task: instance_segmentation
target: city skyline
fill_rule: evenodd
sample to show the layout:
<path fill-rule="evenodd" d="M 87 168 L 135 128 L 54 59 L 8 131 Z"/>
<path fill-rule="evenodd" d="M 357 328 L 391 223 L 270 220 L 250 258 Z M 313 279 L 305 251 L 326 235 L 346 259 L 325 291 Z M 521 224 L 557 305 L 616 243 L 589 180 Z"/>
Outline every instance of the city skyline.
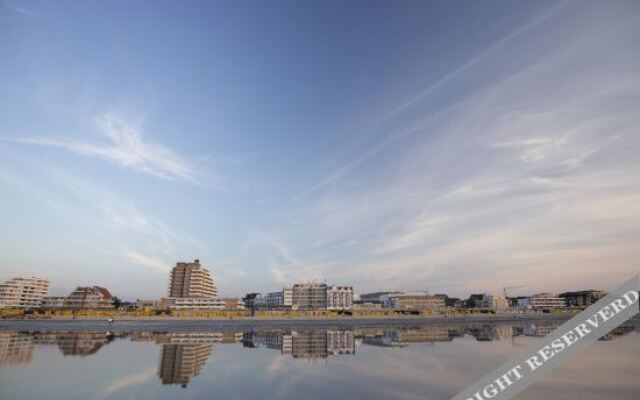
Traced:
<path fill-rule="evenodd" d="M 19 276 L 48 276 L 52 295 L 66 295 L 79 285 L 102 285 L 121 298 L 159 298 L 166 294 L 168 275 L 177 260 L 201 259 L 214 277 L 222 297 L 240 297 L 249 291 L 270 292 L 293 282 L 330 280 L 351 285 L 360 292 L 424 290 L 461 297 L 480 290 L 499 295 L 504 286 L 528 285 L 522 293 L 612 288 L 638 271 L 640 227 L 640 136 L 636 131 L 640 121 L 640 56 L 637 51 L 639 3 L 558 2 L 441 4 L 418 2 L 269 2 L 248 10 L 232 3 L 165 4 L 151 9 L 140 3 L 19 2 L 2 1 L 0 7 L 0 183 L 2 232 L 0 236 L 0 282 Z"/>
<path fill-rule="evenodd" d="M 169 274 L 168 294 L 155 299 L 134 298 L 121 298 L 116 295 L 112 296 L 108 289 L 100 286 L 78 286 L 67 296 L 49 293 L 50 281 L 45 277 L 15 277 L 5 282 L 0 282 L 0 306 L 11 308 L 94 309 L 115 307 L 114 300 L 136 305 L 140 309 L 157 307 L 169 309 L 174 305 L 181 309 L 194 309 L 198 308 L 217 309 L 227 308 L 227 301 L 237 302 L 228 309 L 284 310 L 288 308 L 295 310 L 318 309 L 336 311 L 351 309 L 356 299 L 360 303 L 385 303 L 385 307 L 392 309 L 406 308 L 407 304 L 398 307 L 394 305 L 394 296 L 405 298 L 411 303 L 416 298 L 420 298 L 419 302 L 426 302 L 430 305 L 426 308 L 477 308 L 496 309 L 513 307 L 526 309 L 531 298 L 549 299 L 553 304 L 558 299 L 554 294 L 565 297 L 562 307 L 582 307 L 588 305 L 606 295 L 606 291 L 594 288 L 552 293 L 545 290 L 525 295 L 518 294 L 514 296 L 512 291 L 525 289 L 527 285 L 502 287 L 504 297 L 478 288 L 468 294 L 471 304 L 462 304 L 467 295 L 458 296 L 436 290 L 429 293 L 428 287 L 424 290 L 406 292 L 388 289 L 375 292 L 358 291 L 347 285 L 335 285 L 315 281 L 286 283 L 276 292 L 264 292 L 249 291 L 242 297 L 220 297 L 214 280 L 207 269 L 201 264 L 199 258 L 190 262 L 178 261 Z M 519 300 L 517 306 L 510 305 L 505 301 L 509 299 Z M 437 299 L 437 304 L 428 302 Z M 447 298 L 452 304 L 445 303 Z M 252 304 L 246 303 L 247 298 Z"/>

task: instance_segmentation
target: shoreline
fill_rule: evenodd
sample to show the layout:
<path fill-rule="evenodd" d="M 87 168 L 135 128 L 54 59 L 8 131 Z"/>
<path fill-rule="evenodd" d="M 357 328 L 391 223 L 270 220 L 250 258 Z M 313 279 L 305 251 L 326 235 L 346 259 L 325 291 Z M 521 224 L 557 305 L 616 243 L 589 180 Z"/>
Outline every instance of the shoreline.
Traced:
<path fill-rule="evenodd" d="M 476 323 L 505 323 L 539 321 L 566 321 L 576 314 L 534 314 L 459 316 L 451 317 L 438 316 L 400 317 L 343 317 L 323 318 L 319 317 L 277 318 L 246 318 L 223 319 L 181 318 L 171 317 L 161 318 L 155 317 L 143 318 L 137 317 L 117 319 L 113 323 L 109 323 L 105 318 L 88 317 L 84 319 L 77 319 L 73 320 L 69 318 L 53 319 L 34 319 L 30 320 L 16 319 L 10 319 L 0 320 L 0 330 L 44 330 L 61 329 L 70 330 L 97 329 L 120 330 L 124 329 L 135 330 L 152 330 L 156 329 L 169 330 L 207 330 L 218 329 L 307 327 L 361 327 L 423 325 L 438 325 Z"/>

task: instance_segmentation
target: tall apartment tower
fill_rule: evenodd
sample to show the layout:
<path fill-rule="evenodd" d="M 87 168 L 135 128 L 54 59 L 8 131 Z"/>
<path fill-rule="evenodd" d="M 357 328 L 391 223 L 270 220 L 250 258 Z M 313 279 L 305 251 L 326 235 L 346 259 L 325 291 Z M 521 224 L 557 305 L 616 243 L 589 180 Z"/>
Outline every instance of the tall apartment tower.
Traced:
<path fill-rule="evenodd" d="M 14 278 L 4 283 L 0 284 L 0 307 L 12 307 L 33 308 L 40 307 L 42 302 L 43 298 L 49 295 L 49 279 L 32 277 L 24 278 L 20 277 Z"/>
<path fill-rule="evenodd" d="M 170 276 L 169 291 L 169 297 L 174 298 L 210 298 L 217 297 L 217 289 L 213 280 L 208 270 L 202 267 L 198 259 L 193 260 L 195 261 L 189 263 L 183 262 L 178 262 L 171 272 Z"/>

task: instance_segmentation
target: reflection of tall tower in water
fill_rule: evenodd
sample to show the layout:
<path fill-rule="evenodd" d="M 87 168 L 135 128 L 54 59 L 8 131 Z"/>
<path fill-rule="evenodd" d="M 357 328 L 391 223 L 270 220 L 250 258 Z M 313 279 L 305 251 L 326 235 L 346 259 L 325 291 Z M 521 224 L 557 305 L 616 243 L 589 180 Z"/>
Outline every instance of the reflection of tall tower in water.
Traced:
<path fill-rule="evenodd" d="M 214 345 L 206 343 L 198 343 L 196 344 L 164 344 L 162 351 L 158 374 L 164 385 L 180 385 L 185 388 L 192 377 L 198 376 L 203 367 L 212 353 Z"/>

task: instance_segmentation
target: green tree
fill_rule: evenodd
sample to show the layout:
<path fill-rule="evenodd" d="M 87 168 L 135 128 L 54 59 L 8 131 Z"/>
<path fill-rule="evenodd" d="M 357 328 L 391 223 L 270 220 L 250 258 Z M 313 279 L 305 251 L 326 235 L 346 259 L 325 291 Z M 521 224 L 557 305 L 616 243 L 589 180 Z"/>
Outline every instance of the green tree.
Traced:
<path fill-rule="evenodd" d="M 119 309 L 122 304 L 122 300 L 117 297 L 113 297 L 113 304 L 115 309 Z"/>

